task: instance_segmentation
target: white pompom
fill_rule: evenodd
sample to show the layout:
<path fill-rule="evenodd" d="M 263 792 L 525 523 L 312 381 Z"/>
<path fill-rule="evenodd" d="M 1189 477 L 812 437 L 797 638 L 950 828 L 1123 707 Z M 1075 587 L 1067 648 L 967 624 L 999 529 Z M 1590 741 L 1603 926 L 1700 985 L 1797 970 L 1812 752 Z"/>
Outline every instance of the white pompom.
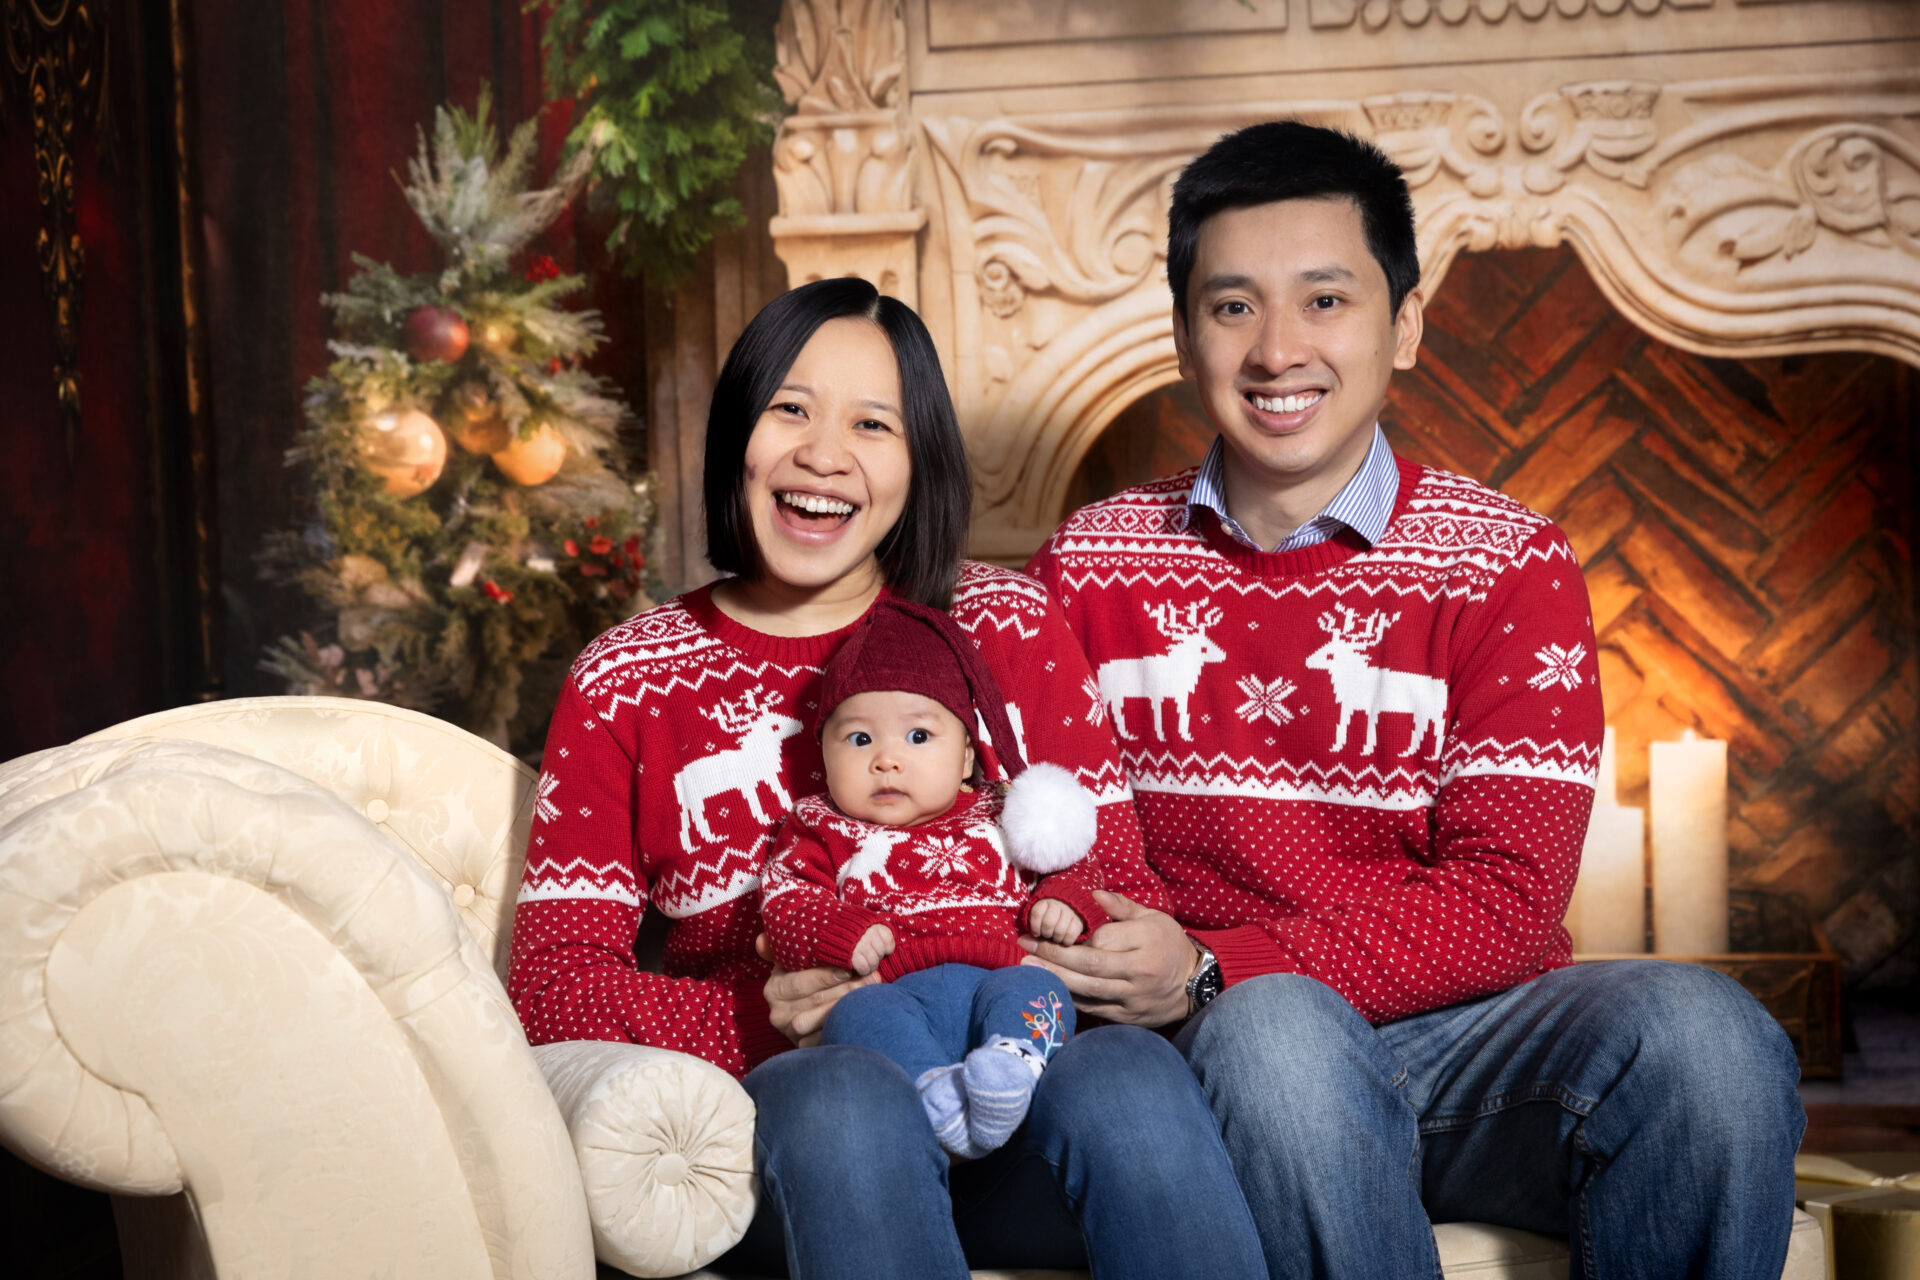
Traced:
<path fill-rule="evenodd" d="M 1012 783 L 1000 818 L 1012 863 L 1040 875 L 1055 873 L 1080 860 L 1093 847 L 1097 834 L 1098 819 L 1096 802 L 1069 771 L 1057 765 L 1042 762 L 1029 765 Z"/>

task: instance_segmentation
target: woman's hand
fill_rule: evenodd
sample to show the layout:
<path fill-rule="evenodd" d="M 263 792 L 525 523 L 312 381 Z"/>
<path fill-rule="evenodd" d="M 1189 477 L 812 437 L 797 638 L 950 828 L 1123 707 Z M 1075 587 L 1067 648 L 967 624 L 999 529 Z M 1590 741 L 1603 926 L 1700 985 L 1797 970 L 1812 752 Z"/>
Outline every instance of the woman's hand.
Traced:
<path fill-rule="evenodd" d="M 771 1024 L 800 1048 L 818 1044 L 826 1016 L 839 999 L 851 991 L 880 981 L 877 974 L 856 977 L 843 969 L 821 967 L 789 972 L 776 964 L 764 988 Z M 755 948 L 761 958 L 770 962 L 774 959 L 769 939 L 763 933 L 756 938 Z"/>
<path fill-rule="evenodd" d="M 1035 902 L 1029 911 L 1028 924 L 1034 937 L 1066 946 L 1074 945 L 1085 932 L 1085 921 L 1061 899 L 1044 898 Z"/>
<path fill-rule="evenodd" d="M 864 977 L 874 972 L 882 961 L 894 951 L 896 944 L 890 928 L 884 924 L 874 924 L 866 931 L 852 953 L 851 961 L 854 974 Z"/>

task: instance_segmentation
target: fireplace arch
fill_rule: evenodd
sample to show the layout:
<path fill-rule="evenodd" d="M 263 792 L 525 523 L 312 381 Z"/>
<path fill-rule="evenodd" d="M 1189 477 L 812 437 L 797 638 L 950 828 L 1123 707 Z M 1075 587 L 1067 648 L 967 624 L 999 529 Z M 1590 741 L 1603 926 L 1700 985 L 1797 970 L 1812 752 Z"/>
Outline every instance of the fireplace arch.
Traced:
<path fill-rule="evenodd" d="M 1460 252 L 1571 244 L 1611 303 L 1644 330 L 1682 349 L 1722 356 L 1864 349 L 1920 363 L 1920 8 L 1861 0 L 1458 0 L 1445 4 L 1321 0 L 1065 3 L 1038 8 L 1021 0 L 788 0 L 780 25 L 780 82 L 794 108 L 773 149 L 781 212 L 770 228 L 793 282 L 839 273 L 886 280 L 927 318 L 949 373 L 978 479 L 973 553 L 1017 563 L 1057 524 L 1072 474 L 1094 439 L 1130 401 L 1176 377 L 1163 263 L 1166 195 L 1177 170 L 1223 131 L 1287 115 L 1352 130 L 1375 139 L 1405 169 L 1415 199 L 1426 288 L 1432 298 Z"/>

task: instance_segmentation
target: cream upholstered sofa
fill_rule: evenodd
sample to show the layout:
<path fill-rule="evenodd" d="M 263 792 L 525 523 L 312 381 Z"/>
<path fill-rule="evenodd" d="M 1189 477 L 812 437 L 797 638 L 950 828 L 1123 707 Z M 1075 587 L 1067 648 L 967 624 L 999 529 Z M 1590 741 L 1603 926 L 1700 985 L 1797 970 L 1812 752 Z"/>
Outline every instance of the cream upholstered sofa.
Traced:
<path fill-rule="evenodd" d="M 0 765 L 0 1140 L 52 1174 L 113 1193 L 129 1275 L 243 1277 L 590 1277 L 600 1261 L 640 1275 L 670 1275 L 705 1266 L 741 1236 L 753 1212 L 752 1103 L 725 1073 L 686 1055 L 619 1044 L 527 1045 L 502 988 L 514 896 L 534 801 L 532 772 L 501 751 L 445 722 L 373 703 L 319 698 L 264 698 L 194 706 L 135 720 L 72 744 Z M 1468 1223 L 1436 1228 L 1447 1276 L 1539 1280 L 1567 1275 L 1565 1245 L 1549 1238 Z M 1785 1276 L 1813 1280 L 1823 1274 L 1819 1230 L 1800 1214 Z"/>

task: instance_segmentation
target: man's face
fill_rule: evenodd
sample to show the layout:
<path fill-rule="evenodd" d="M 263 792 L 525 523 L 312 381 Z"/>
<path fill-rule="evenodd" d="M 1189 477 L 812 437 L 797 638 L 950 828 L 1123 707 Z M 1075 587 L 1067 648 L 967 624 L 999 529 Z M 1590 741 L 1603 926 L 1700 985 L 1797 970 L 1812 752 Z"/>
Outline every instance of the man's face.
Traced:
<path fill-rule="evenodd" d="M 1367 247 L 1358 206 L 1345 198 L 1281 201 L 1216 213 L 1201 225 L 1185 320 L 1175 310 L 1175 334 L 1181 374 L 1194 381 L 1205 409 L 1248 481 L 1273 490 L 1296 488 L 1320 478 L 1343 484 L 1364 459 L 1393 369 L 1413 368 L 1421 332 L 1421 295 L 1412 291 L 1395 316 L 1384 271 Z"/>

